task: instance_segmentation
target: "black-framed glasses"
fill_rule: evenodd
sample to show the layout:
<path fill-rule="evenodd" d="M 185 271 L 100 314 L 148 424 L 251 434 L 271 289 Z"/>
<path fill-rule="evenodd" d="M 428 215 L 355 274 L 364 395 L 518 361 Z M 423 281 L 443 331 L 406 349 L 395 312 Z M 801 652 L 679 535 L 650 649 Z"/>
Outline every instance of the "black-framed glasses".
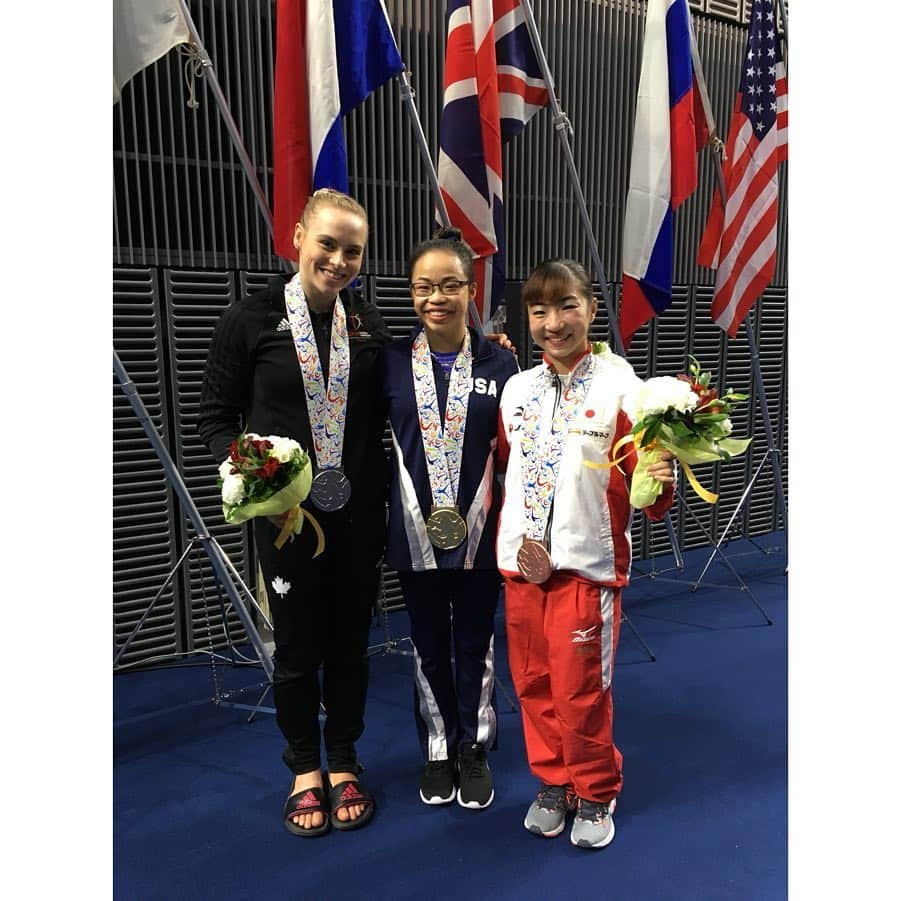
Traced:
<path fill-rule="evenodd" d="M 432 282 L 428 280 L 418 280 L 410 285 L 410 290 L 415 297 L 422 298 L 427 298 L 431 296 L 436 288 L 442 294 L 446 296 L 455 296 L 459 294 L 463 288 L 469 284 L 454 277 L 447 277 L 438 282 Z"/>

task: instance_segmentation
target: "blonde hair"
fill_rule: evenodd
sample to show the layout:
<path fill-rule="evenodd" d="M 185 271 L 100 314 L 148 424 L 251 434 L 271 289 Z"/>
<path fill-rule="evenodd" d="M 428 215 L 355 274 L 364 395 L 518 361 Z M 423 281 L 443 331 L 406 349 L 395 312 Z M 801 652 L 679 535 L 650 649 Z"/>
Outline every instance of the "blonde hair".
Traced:
<path fill-rule="evenodd" d="M 307 201 L 300 219 L 301 226 L 306 230 L 311 219 L 324 207 L 335 207 L 357 215 L 362 219 L 368 228 L 368 217 L 363 206 L 347 194 L 331 188 L 320 188 L 311 195 Z"/>

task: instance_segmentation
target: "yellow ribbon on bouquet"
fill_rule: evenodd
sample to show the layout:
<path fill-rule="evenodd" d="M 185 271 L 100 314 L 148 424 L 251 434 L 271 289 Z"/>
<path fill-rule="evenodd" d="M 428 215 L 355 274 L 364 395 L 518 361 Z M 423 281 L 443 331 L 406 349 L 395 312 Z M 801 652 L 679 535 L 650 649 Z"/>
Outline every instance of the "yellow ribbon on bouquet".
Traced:
<path fill-rule="evenodd" d="M 274 543 L 276 549 L 281 550 L 288 540 L 293 540 L 294 536 L 300 534 L 305 518 L 309 520 L 317 536 L 317 545 L 313 556 L 313 560 L 323 552 L 325 544 L 325 537 L 321 526 L 311 512 L 298 505 L 287 512 L 287 517 Z"/>
<path fill-rule="evenodd" d="M 712 504 L 717 502 L 718 495 L 705 489 L 699 482 L 688 463 L 682 461 L 677 453 L 670 448 L 653 441 L 645 448 L 639 448 L 644 431 L 637 435 L 627 434 L 617 441 L 611 450 L 611 456 L 615 457 L 618 451 L 627 444 L 633 443 L 637 451 L 644 450 L 650 451 L 662 447 L 671 451 L 684 469 L 690 485 L 697 495 L 706 502 Z M 588 460 L 583 460 L 584 465 L 593 469 L 607 469 L 615 466 L 623 472 L 619 464 L 628 456 L 628 452 L 605 463 L 599 463 Z"/>

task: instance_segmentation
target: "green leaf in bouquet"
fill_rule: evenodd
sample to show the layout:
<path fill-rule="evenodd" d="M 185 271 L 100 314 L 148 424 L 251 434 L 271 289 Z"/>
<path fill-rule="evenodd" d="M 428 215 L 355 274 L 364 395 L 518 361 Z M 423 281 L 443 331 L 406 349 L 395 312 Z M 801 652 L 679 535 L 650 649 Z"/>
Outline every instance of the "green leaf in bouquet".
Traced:
<path fill-rule="evenodd" d="M 727 453 L 732 457 L 738 456 L 746 451 L 752 440 L 751 438 L 737 439 L 726 438 L 719 442 L 719 448 Z"/>
<path fill-rule="evenodd" d="M 637 435 L 651 426 L 658 418 L 658 414 L 649 414 L 646 416 L 633 426 L 632 434 Z"/>
<path fill-rule="evenodd" d="M 701 438 L 696 438 L 691 440 L 674 443 L 669 443 L 665 445 L 682 463 L 686 463 L 693 466 L 711 462 L 715 462 L 721 459 L 715 443 Z"/>
<path fill-rule="evenodd" d="M 724 421 L 729 418 L 727 413 L 702 413 L 694 416 L 694 422 L 701 424 L 710 424 Z"/>
<path fill-rule="evenodd" d="M 247 498 L 240 506 L 229 509 L 223 505 L 223 512 L 228 522 L 239 523 L 260 516 L 278 515 L 287 511 L 304 500 L 308 496 L 312 479 L 312 467 L 307 466 L 303 469 L 288 485 L 270 496 L 255 501 Z"/>
<path fill-rule="evenodd" d="M 669 425 L 674 439 L 685 439 L 690 437 L 694 434 L 691 429 L 682 419 L 679 419 Z"/>
<path fill-rule="evenodd" d="M 704 373 L 699 377 L 697 381 L 705 388 L 709 387 L 711 379 L 711 374 L 709 371 Z"/>
<path fill-rule="evenodd" d="M 690 354 L 688 356 L 689 363 L 688 368 L 688 373 L 692 378 L 696 380 L 698 375 L 700 372 L 700 364 L 697 358 Z"/>
<path fill-rule="evenodd" d="M 657 437 L 661 430 L 664 421 L 658 417 L 646 430 L 641 440 L 640 446 L 644 447 L 650 444 Z"/>

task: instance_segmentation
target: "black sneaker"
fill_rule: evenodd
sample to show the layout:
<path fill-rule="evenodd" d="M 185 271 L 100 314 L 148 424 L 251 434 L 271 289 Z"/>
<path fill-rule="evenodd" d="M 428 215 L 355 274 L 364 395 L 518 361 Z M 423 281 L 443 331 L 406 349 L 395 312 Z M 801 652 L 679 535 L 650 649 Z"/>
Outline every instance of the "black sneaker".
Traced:
<path fill-rule="evenodd" d="M 460 783 L 457 800 L 461 806 L 474 809 L 484 809 L 492 803 L 494 796 L 492 777 L 488 766 L 485 745 L 473 743 L 462 746 L 459 753 L 458 764 Z"/>
<path fill-rule="evenodd" d="M 430 805 L 440 805 L 450 803 L 454 800 L 456 792 L 454 764 L 449 760 L 430 760 L 424 765 L 420 780 L 420 796 L 423 803 Z"/>

